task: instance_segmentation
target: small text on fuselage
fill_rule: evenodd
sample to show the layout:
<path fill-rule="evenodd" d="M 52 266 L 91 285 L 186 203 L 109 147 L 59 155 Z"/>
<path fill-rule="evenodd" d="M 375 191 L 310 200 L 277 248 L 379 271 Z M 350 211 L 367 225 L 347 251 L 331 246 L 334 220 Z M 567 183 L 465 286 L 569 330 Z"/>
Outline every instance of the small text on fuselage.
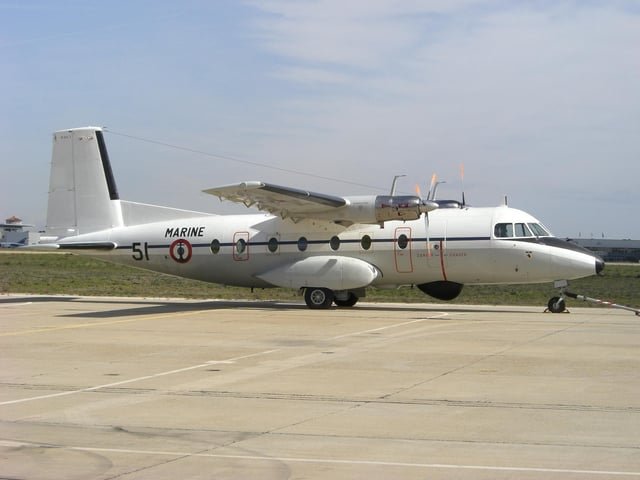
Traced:
<path fill-rule="evenodd" d="M 204 237 L 205 226 L 190 226 L 188 227 L 171 227 L 166 229 L 165 234 L 165 238 L 191 237 Z"/>

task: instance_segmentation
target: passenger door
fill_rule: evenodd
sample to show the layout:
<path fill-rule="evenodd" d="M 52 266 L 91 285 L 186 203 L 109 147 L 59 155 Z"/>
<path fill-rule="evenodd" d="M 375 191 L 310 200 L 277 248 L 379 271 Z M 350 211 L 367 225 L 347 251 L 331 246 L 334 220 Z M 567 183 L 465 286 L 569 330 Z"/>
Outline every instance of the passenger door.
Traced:
<path fill-rule="evenodd" d="M 412 249 L 412 232 L 410 227 L 399 227 L 395 229 L 394 236 L 394 251 L 396 270 L 399 273 L 409 273 L 413 272 Z"/>
<path fill-rule="evenodd" d="M 233 259 L 236 261 L 245 261 L 249 260 L 249 232 L 235 232 L 233 239 L 234 244 L 233 249 Z"/>

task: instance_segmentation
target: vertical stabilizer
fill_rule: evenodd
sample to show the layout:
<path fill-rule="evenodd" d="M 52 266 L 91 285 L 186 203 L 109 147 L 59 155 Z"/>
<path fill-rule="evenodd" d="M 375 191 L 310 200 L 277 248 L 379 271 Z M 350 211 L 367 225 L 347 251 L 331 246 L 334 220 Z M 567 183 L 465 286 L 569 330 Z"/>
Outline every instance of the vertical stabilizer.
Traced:
<path fill-rule="evenodd" d="M 60 238 L 113 228 L 123 225 L 121 207 L 116 185 L 105 145 L 102 129 L 97 127 L 86 127 L 55 132 L 53 138 L 53 147 L 48 204 L 46 233 Z"/>

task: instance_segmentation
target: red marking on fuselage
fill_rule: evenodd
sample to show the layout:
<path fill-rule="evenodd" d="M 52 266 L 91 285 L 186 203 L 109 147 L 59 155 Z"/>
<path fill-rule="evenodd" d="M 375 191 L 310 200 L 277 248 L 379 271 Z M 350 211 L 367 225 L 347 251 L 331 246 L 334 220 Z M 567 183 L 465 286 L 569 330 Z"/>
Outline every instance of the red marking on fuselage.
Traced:
<path fill-rule="evenodd" d="M 439 240 L 440 259 L 441 269 L 444 281 L 447 281 L 447 278 L 444 263 L 444 255 L 443 240 Z"/>

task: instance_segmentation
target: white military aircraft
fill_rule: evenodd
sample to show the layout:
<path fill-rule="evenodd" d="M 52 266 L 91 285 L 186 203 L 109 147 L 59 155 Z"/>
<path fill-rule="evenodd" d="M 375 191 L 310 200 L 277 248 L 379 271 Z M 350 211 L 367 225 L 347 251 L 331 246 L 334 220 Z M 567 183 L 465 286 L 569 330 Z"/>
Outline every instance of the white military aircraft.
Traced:
<path fill-rule="evenodd" d="M 419 196 L 392 195 L 339 197 L 254 181 L 204 190 L 209 194 L 267 212 L 247 215 L 216 215 L 120 200 L 101 128 L 87 127 L 60 131 L 54 134 L 46 233 L 55 239 L 47 247 L 72 251 L 123 264 L 214 283 L 255 288 L 282 287 L 302 289 L 308 308 L 351 307 L 364 296 L 367 287 L 393 288 L 413 284 L 425 293 L 443 301 L 457 298 L 465 284 L 539 283 L 568 280 L 600 273 L 605 262 L 587 250 L 553 236 L 534 216 L 510 207 L 475 208 L 453 201 L 436 200 L 432 191 L 425 200 Z M 564 298 L 555 296 L 548 304 L 552 311 L 564 311 Z"/>

